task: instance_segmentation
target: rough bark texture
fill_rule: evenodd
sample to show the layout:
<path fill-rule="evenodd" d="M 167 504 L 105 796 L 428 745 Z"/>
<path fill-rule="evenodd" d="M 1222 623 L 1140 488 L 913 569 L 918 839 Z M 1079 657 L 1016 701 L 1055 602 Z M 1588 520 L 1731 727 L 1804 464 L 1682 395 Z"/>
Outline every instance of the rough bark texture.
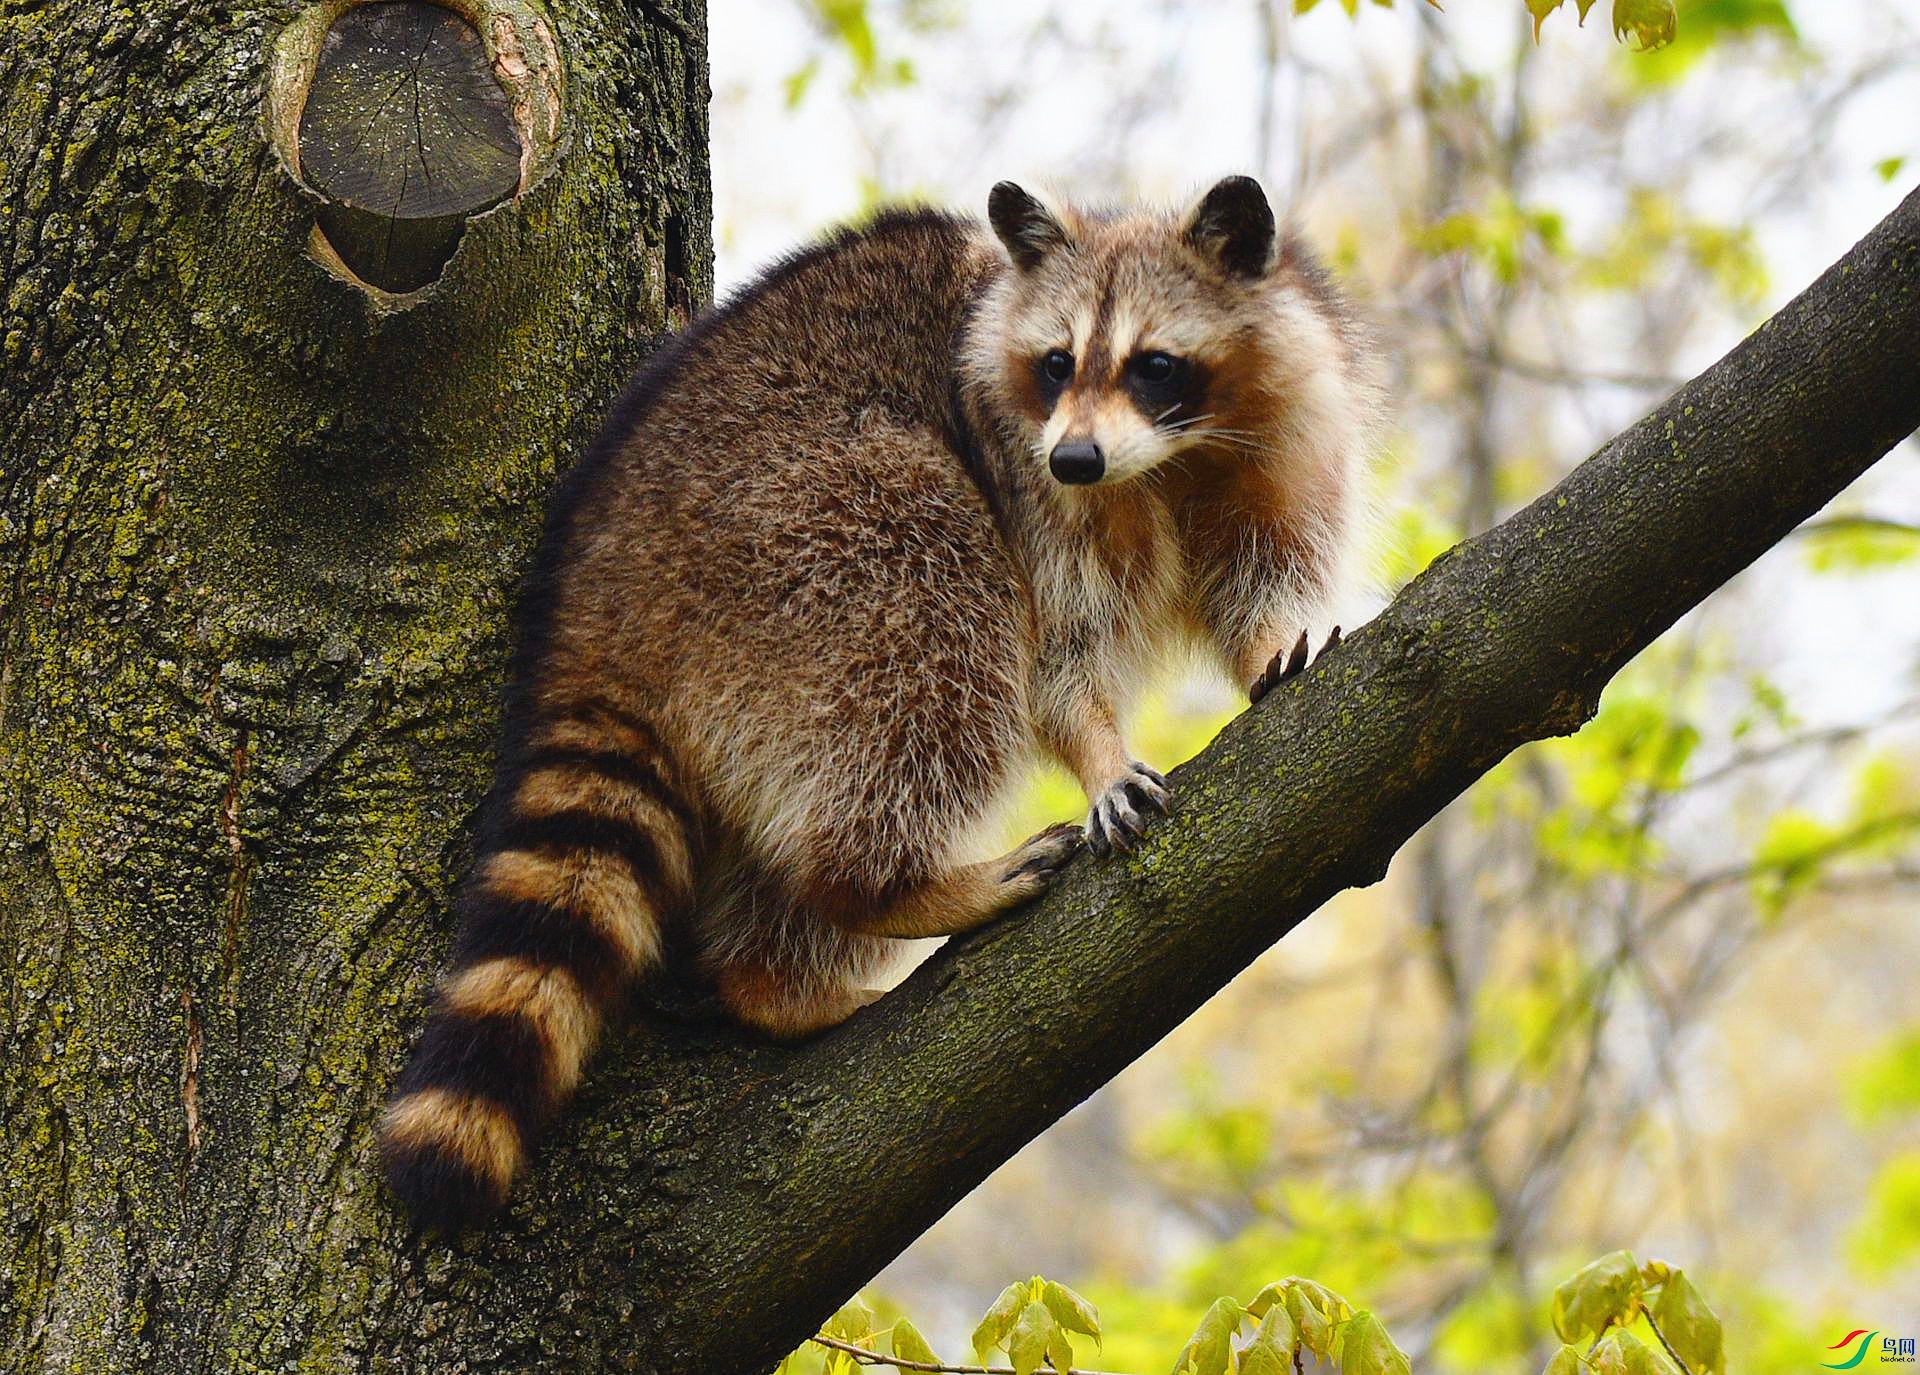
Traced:
<path fill-rule="evenodd" d="M 617 1037 L 499 1228 L 446 1245 L 415 1243 L 374 1182 L 368 1131 L 445 947 L 444 897 L 484 775 L 508 594 L 538 523 L 538 497 L 656 324 L 704 283 L 699 15 L 554 6 L 567 64 L 571 148 L 553 179 L 472 225 L 434 300 L 386 317 L 304 256 L 312 209 L 260 144 L 252 114 L 268 32 L 293 6 L 50 3 L 0 8 L 6 470 L 0 546 L 0 903 L 5 949 L 0 1347 L 8 1371 L 752 1372 L 769 1364 L 997 1163 L 1143 1050 L 1336 889 L 1373 879 L 1416 826 L 1521 741 L 1577 727 L 1623 662 L 1920 423 L 1920 197 L 1740 349 L 1515 519 L 1439 561 L 1375 623 L 1234 725 L 1177 779 L 1178 811 L 1130 861 L 1079 861 L 1045 903 L 940 953 L 896 994 L 811 1046 L 771 1048 L 709 1024 L 647 1013 Z"/>
<path fill-rule="evenodd" d="M 562 157 L 541 183 L 472 223 L 432 297 L 396 313 L 309 258 L 316 207 L 262 138 L 262 97 L 275 36 L 309 7 L 289 0 L 51 0 L 0 6 L 0 1066 L 0 1370 L 111 1372 L 449 1368 L 460 1338 L 420 1343 L 438 1304 L 478 1321 L 451 1293 L 471 1281 L 403 1260 L 401 1224 L 372 1182 L 368 1124 L 404 1051 L 445 941 L 443 898 L 469 814 L 487 779 L 509 599 L 539 529 L 541 499 L 658 331 L 681 322 L 710 287 L 704 19 L 699 0 L 554 0 L 545 10 L 567 59 Z"/>

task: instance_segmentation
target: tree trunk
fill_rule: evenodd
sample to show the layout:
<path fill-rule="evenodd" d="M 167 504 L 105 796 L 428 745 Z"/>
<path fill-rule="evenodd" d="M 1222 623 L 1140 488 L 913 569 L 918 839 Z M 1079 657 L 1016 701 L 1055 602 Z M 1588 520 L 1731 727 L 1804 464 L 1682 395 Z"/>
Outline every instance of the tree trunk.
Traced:
<path fill-rule="evenodd" d="M 487 782 L 510 598 L 539 530 L 542 499 L 658 331 L 681 324 L 710 288 L 704 17 L 699 1 L 447 0 L 459 14 L 413 5 L 437 25 L 433 46 L 402 52 L 404 106 L 360 113 L 387 126 L 488 124 L 483 158 L 429 132 L 405 195 L 297 181 L 291 170 L 337 100 L 371 89 L 350 42 L 331 39 L 332 74 L 304 108 L 323 37 L 347 3 L 50 0 L 0 8 L 0 949 L 0 1370 L 104 1372 L 456 1368 L 450 1350 L 471 1349 L 471 1368 L 542 1369 L 531 1333 L 561 1314 L 432 1315 L 434 1302 L 459 1309 L 444 1260 L 416 1270 L 369 1164 L 369 1123 L 404 1052 L 447 938 L 444 899 L 470 813 Z M 308 163 L 339 178 L 361 147 L 350 137 Z M 411 278 L 373 259 L 390 243 Z"/>
<path fill-rule="evenodd" d="M 1732 355 L 1518 516 L 1437 562 L 1372 626 L 1248 713 L 1177 777 L 1176 814 L 1128 861 L 1080 861 L 1035 909 L 947 947 L 892 996 L 811 1045 L 773 1048 L 701 1019 L 646 1011 L 613 1041 L 498 1227 L 445 1244 L 417 1241 L 374 1181 L 369 1131 L 445 948 L 445 895 L 486 770 L 507 603 L 551 475 L 578 446 L 650 328 L 696 300 L 705 278 L 700 15 L 574 7 L 543 37 L 529 0 L 466 0 L 478 41 L 429 23 L 364 24 L 329 49 L 320 35 L 345 4 L 135 8 L 54 0 L 0 11 L 7 373 L 0 679 L 0 908 L 7 926 L 3 1336 L 9 1371 L 749 1372 L 765 1368 L 990 1169 L 1148 1046 L 1335 890 L 1376 877 L 1407 834 L 1519 742 L 1578 726 L 1623 662 L 1920 423 L 1920 196 Z M 399 32 L 458 66 L 483 39 L 523 153 L 515 197 L 478 214 L 502 183 L 485 147 L 457 150 L 474 198 L 418 202 L 389 144 L 356 168 L 354 71 L 400 73 L 424 112 L 494 96 L 384 48 Z M 291 179 L 307 127 L 331 141 L 313 194 Z"/>

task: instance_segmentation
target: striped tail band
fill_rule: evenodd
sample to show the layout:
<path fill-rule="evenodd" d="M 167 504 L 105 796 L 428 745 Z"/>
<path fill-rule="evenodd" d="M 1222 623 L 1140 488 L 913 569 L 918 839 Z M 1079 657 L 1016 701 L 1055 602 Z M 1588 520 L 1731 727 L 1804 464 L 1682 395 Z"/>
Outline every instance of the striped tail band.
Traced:
<path fill-rule="evenodd" d="M 603 1023 L 615 1013 L 633 979 L 658 961 L 663 924 L 691 894 L 694 826 L 660 747 L 642 723 L 616 709 L 595 703 L 536 726 L 524 751 L 504 773 L 481 832 L 480 856 L 456 903 L 459 931 L 449 968 L 423 1032 L 378 1131 L 388 1179 L 422 1225 L 453 1228 L 482 1220 L 502 1206 L 539 1130 L 571 1095 Z"/>

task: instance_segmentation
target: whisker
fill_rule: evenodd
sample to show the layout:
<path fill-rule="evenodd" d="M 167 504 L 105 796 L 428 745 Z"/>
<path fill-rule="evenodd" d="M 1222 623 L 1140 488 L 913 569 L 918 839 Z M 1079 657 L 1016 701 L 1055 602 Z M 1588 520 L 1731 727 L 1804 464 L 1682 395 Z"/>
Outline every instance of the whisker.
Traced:
<path fill-rule="evenodd" d="M 1218 441 L 1225 446 L 1258 455 L 1275 454 L 1281 451 L 1279 445 L 1253 437 L 1215 431 L 1205 431 L 1192 437 L 1196 443 Z"/>
<path fill-rule="evenodd" d="M 1278 447 L 1266 434 L 1230 427 L 1206 427 L 1205 422 L 1215 419 L 1219 413 L 1208 413 L 1187 417 L 1168 423 L 1164 423 L 1177 404 L 1154 417 L 1151 423 L 1158 432 L 1180 443 L 1182 453 L 1190 452 L 1196 447 L 1215 443 L 1257 456 L 1278 453 Z"/>

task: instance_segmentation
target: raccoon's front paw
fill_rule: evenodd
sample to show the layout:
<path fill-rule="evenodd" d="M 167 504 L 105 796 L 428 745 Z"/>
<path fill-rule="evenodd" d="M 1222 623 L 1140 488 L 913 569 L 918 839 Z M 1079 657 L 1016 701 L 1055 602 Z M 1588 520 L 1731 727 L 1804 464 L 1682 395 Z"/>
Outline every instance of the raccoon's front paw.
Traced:
<path fill-rule="evenodd" d="M 1170 801 L 1169 786 L 1163 776 L 1143 763 L 1136 761 L 1109 785 L 1090 810 L 1085 829 L 1088 847 L 1097 855 L 1104 856 L 1115 850 L 1130 851 L 1144 835 L 1147 816 L 1167 813 Z"/>
<path fill-rule="evenodd" d="M 1009 855 L 1000 882 L 1013 892 L 1008 899 L 1009 904 L 1025 901 L 1040 894 L 1049 886 L 1081 847 L 1083 840 L 1081 828 L 1071 823 L 1057 823 L 1034 835 Z"/>
<path fill-rule="evenodd" d="M 1304 630 L 1290 652 L 1276 653 L 1261 674 L 1249 687 L 1250 702 L 1256 704 L 1275 686 L 1297 675 L 1307 666 L 1309 651 L 1309 635 Z M 1341 642 L 1341 627 L 1335 626 L 1316 658 L 1323 657 Z"/>

